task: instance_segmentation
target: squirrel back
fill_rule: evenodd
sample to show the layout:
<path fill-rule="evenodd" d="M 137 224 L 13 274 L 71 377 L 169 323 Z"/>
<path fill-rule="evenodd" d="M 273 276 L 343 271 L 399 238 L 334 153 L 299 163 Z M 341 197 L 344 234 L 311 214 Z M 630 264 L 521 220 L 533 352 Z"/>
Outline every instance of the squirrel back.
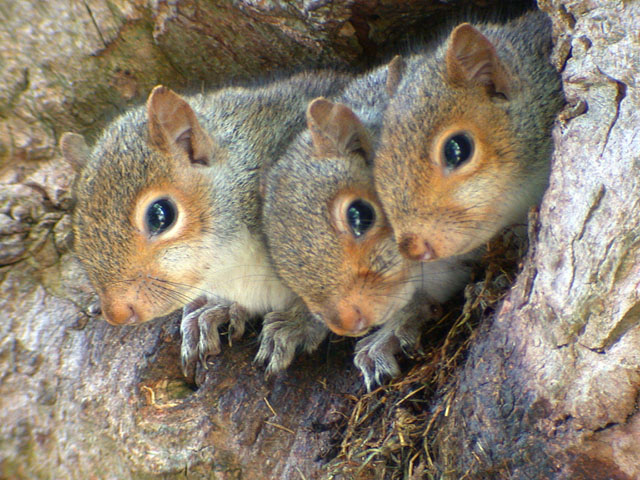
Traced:
<path fill-rule="evenodd" d="M 551 49 L 551 27 L 549 19 L 541 12 L 531 12 L 501 25 L 458 25 L 439 46 L 428 46 L 414 55 L 386 111 L 380 145 L 376 153 L 374 175 L 377 189 L 396 236 L 400 250 L 408 258 L 425 261 L 467 253 L 484 244 L 504 227 L 523 220 L 529 207 L 538 202 L 547 185 L 552 144 L 550 132 L 555 117 L 563 103 L 560 77 L 548 60 Z"/>
<path fill-rule="evenodd" d="M 168 314 L 205 294 L 240 303 L 253 315 L 287 304 L 292 298 L 291 292 L 278 281 L 269 263 L 261 231 L 261 206 L 258 187 L 261 165 L 272 161 L 304 125 L 304 111 L 309 99 L 339 90 L 348 80 L 346 76 L 329 72 L 308 72 L 258 88 L 234 87 L 184 98 L 161 85 L 154 89 L 145 106 L 132 109 L 108 125 L 91 152 L 80 135 L 66 133 L 61 140 L 62 153 L 80 172 L 75 184 L 76 205 L 73 216 L 74 250 L 100 297 L 105 318 L 113 324 L 138 323 Z"/>
<path fill-rule="evenodd" d="M 329 328 L 339 335 L 362 336 L 375 326 L 383 324 L 410 301 L 416 289 L 426 288 L 432 300 L 442 301 L 463 284 L 467 271 L 438 262 L 428 266 L 405 259 L 399 254 L 391 230 L 374 189 L 371 164 L 389 94 L 401 76 L 404 62 L 397 56 L 391 63 L 353 81 L 342 94 L 330 100 L 319 98 L 310 103 L 307 112 L 307 129 L 292 143 L 287 151 L 267 173 L 265 179 L 264 224 L 269 250 L 277 273 L 290 288 L 302 298 L 311 312 L 322 319 Z"/>

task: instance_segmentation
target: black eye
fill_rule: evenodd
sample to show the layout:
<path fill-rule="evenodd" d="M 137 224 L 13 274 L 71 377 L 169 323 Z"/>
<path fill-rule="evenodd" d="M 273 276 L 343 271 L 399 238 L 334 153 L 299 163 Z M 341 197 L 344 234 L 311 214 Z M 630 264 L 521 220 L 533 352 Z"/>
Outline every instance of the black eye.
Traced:
<path fill-rule="evenodd" d="M 457 133 L 447 139 L 444 144 L 444 163 L 447 168 L 451 170 L 457 168 L 472 157 L 474 148 L 472 139 L 466 133 Z"/>
<path fill-rule="evenodd" d="M 375 210 L 371 204 L 362 200 L 356 200 L 348 206 L 346 213 L 347 222 L 355 237 L 359 237 L 362 235 L 372 227 L 375 221 Z"/>
<path fill-rule="evenodd" d="M 177 211 L 175 205 L 169 199 L 159 199 L 152 203 L 148 208 L 146 212 L 145 219 L 146 225 L 148 230 L 151 235 L 157 235 L 163 232 L 173 225 L 177 216 Z"/>

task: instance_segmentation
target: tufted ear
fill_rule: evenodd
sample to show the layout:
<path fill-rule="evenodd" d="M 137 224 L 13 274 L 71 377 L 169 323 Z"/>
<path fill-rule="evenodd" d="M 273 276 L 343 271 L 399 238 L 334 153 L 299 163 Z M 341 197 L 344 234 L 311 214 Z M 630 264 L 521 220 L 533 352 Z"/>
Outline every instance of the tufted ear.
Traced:
<path fill-rule="evenodd" d="M 307 124 L 310 131 L 316 156 L 321 157 L 336 156 L 360 152 L 368 162 L 372 159 L 373 151 L 367 131 L 353 111 L 343 104 L 337 104 L 320 97 L 313 100 L 307 108 Z"/>
<path fill-rule="evenodd" d="M 489 95 L 499 95 L 509 98 L 510 83 L 508 75 L 499 58 L 492 43 L 474 27 L 467 23 L 463 23 L 454 29 L 450 36 L 445 60 L 448 78 L 451 83 L 460 85 L 477 84 L 484 86 Z"/>
<path fill-rule="evenodd" d="M 399 55 L 396 55 L 391 61 L 388 65 L 387 70 L 387 79 L 385 87 L 388 95 L 391 96 L 395 93 L 404 73 L 404 70 L 406 65 L 403 58 Z"/>
<path fill-rule="evenodd" d="M 80 172 L 88 160 L 90 155 L 89 149 L 83 137 L 78 134 L 70 132 L 65 132 L 62 136 L 59 143 L 63 156 L 68 164 L 73 168 L 76 173 Z"/>
<path fill-rule="evenodd" d="M 180 96 L 168 88 L 158 84 L 152 91 L 147 101 L 148 128 L 151 141 L 160 149 L 174 155 L 186 154 L 191 164 L 208 166 L 213 162 L 216 149 L 215 143 L 199 124 L 195 113 L 187 102 Z"/>

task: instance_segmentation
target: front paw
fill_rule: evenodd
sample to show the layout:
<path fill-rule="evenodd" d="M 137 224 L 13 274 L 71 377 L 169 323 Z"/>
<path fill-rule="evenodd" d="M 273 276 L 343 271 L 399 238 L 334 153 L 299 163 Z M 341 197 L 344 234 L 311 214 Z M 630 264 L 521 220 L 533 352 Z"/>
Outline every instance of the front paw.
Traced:
<path fill-rule="evenodd" d="M 365 386 L 369 392 L 377 385 L 381 385 L 386 380 L 398 376 L 401 372 L 395 355 L 401 352 L 421 352 L 420 341 L 422 329 L 425 323 L 435 317 L 438 313 L 439 306 L 431 303 L 420 303 L 416 301 L 408 305 L 404 309 L 397 313 L 395 317 L 375 331 L 362 339 L 356 344 L 354 363 L 359 370 L 363 373 Z"/>
<path fill-rule="evenodd" d="M 269 376 L 287 368 L 291 363 L 297 351 L 309 353 L 315 350 L 328 334 L 328 329 L 323 323 L 319 321 L 304 308 L 298 306 L 286 311 L 268 313 L 264 318 L 259 350 L 255 358 L 256 363 L 267 364 L 265 375 Z"/>
<path fill-rule="evenodd" d="M 218 330 L 221 325 L 229 322 L 229 342 L 241 338 L 244 333 L 245 325 L 249 318 L 248 312 L 236 303 L 228 304 L 209 298 L 202 297 L 184 307 L 181 328 L 182 343 L 181 348 L 181 358 L 183 374 L 190 379 L 194 378 L 196 367 L 198 360 L 205 369 L 208 357 L 219 354 L 221 350 L 220 334 Z"/>
<path fill-rule="evenodd" d="M 375 386 L 383 383 L 386 379 L 397 377 L 400 373 L 400 368 L 394 355 L 400 351 L 400 341 L 391 331 L 386 332 L 381 329 L 365 337 L 356 344 L 354 360 L 354 364 L 362 373 L 367 391 L 371 391 Z"/>

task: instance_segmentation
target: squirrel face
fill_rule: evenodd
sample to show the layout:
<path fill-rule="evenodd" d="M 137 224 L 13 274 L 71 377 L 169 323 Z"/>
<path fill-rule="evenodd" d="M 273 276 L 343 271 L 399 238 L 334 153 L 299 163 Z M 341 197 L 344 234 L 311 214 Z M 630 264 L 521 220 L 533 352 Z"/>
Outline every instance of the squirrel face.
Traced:
<path fill-rule="evenodd" d="M 485 104 L 478 103 L 475 94 L 459 91 L 448 97 L 443 95 L 438 98 L 438 108 L 447 110 L 441 117 L 435 112 L 430 117 L 428 137 L 404 143 L 407 125 L 400 123 L 406 121 L 391 117 L 390 126 L 383 133 L 382 146 L 376 157 L 376 178 L 385 179 L 377 183 L 379 193 L 394 228 L 401 253 L 413 260 L 432 260 L 466 253 L 485 243 L 500 229 L 514 220 L 513 209 L 517 199 L 522 172 L 518 149 L 505 112 L 500 106 L 488 100 Z M 393 198 L 394 202 L 384 202 L 388 198 Z M 491 129 L 485 128 L 487 123 L 491 124 Z M 461 108 L 464 104 L 474 106 Z M 526 202 L 531 201 L 527 194 Z"/>
<path fill-rule="evenodd" d="M 91 154 L 80 135 L 66 133 L 61 140 L 62 153 L 73 164 L 83 168 L 75 186 L 76 204 L 74 215 L 74 251 L 84 266 L 100 297 L 104 318 L 111 324 L 136 324 L 166 315 L 196 297 L 203 278 L 204 265 L 209 264 L 206 239 L 214 221 L 214 216 L 210 207 L 211 187 L 205 168 L 214 154 L 214 147 L 195 120 L 195 116 L 184 100 L 164 87 L 156 87 L 149 98 L 146 123 L 141 110 L 131 112 L 108 128 Z"/>
<path fill-rule="evenodd" d="M 291 289 L 303 299 L 310 311 L 320 317 L 332 331 L 340 335 L 359 336 L 387 320 L 388 316 L 410 299 L 413 292 L 411 263 L 399 256 L 390 228 L 374 190 L 370 162 L 371 148 L 367 133 L 359 120 L 348 107 L 319 98 L 310 103 L 307 112 L 308 130 L 267 175 L 266 183 L 264 222 L 270 252 L 279 275 Z"/>
<path fill-rule="evenodd" d="M 308 308 L 322 318 L 332 331 L 340 335 L 359 336 L 368 332 L 371 327 L 383 323 L 390 312 L 394 310 L 394 296 L 404 298 L 409 295 L 406 289 L 410 270 L 397 254 L 390 228 L 372 188 L 363 183 L 355 183 L 339 189 L 327 205 L 329 233 L 334 236 L 326 239 L 331 245 L 331 260 L 325 262 L 325 266 L 332 269 L 341 287 L 336 297 L 312 296 L 309 291 L 303 292 Z"/>
<path fill-rule="evenodd" d="M 401 253 L 409 259 L 426 261 L 464 254 L 480 247 L 506 226 L 523 220 L 529 207 L 539 201 L 547 182 L 551 144 L 550 128 L 562 102 L 559 78 L 547 58 L 550 33 L 547 19 L 539 13 L 524 16 L 511 26 L 497 26 L 485 29 L 493 42 L 471 25 L 463 24 L 454 29 L 445 45 L 425 58 L 416 68 L 405 74 L 385 114 L 380 146 L 376 153 L 374 173 L 377 191 L 393 228 Z"/>

